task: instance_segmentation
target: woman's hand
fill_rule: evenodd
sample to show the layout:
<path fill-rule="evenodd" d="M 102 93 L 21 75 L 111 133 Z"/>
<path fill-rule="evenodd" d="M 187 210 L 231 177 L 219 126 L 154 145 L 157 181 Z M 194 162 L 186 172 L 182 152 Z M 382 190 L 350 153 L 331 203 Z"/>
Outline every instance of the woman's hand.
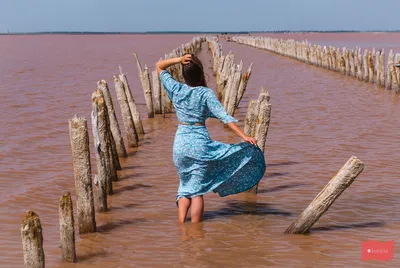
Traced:
<path fill-rule="evenodd" d="M 255 138 L 247 136 L 246 135 L 243 139 L 244 141 L 256 146 L 257 146 L 257 142 Z"/>
<path fill-rule="evenodd" d="M 186 54 L 181 57 L 180 58 L 180 63 L 184 64 L 185 65 L 189 63 L 190 63 L 190 62 L 192 59 L 192 55 L 190 54 Z"/>

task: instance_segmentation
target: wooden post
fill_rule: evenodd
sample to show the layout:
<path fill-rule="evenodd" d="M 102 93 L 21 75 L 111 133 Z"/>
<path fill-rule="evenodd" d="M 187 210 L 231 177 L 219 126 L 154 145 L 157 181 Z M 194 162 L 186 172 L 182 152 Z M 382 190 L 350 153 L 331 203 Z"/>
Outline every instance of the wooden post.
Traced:
<path fill-rule="evenodd" d="M 379 61 L 379 72 L 380 74 L 378 80 L 379 78 L 379 86 L 381 87 L 385 87 L 385 53 L 383 48 L 380 54 Z"/>
<path fill-rule="evenodd" d="M 114 76 L 114 84 L 121 110 L 123 120 L 126 134 L 127 136 L 128 146 L 131 147 L 138 147 L 137 137 L 137 133 L 134 124 L 133 120 L 129 106 L 123 83 L 122 84 L 121 80 Z"/>
<path fill-rule="evenodd" d="M 32 211 L 25 212 L 24 218 L 21 224 L 21 233 L 23 249 L 24 257 L 24 266 L 27 268 L 45 268 L 45 259 L 43 247 L 43 241 L 42 228 L 41 223 L 39 217 L 36 213 Z"/>
<path fill-rule="evenodd" d="M 228 101 L 227 108 L 227 113 L 231 115 L 232 116 L 234 116 L 235 110 L 237 106 L 237 102 L 238 92 L 241 80 L 242 73 L 242 62 L 240 62 L 240 65 L 236 66 L 235 72 L 232 75 L 232 80 L 231 87 L 229 91 Z"/>
<path fill-rule="evenodd" d="M 145 134 L 145 133 L 140 115 L 140 113 L 136 105 L 135 100 L 130 88 L 126 75 L 122 73 L 122 69 L 120 66 L 120 72 L 118 76 L 120 81 L 123 83 L 123 86 L 126 97 L 131 115 L 135 128 L 137 134 L 136 134 L 135 134 L 137 142 L 139 139 L 138 134 Z"/>
<path fill-rule="evenodd" d="M 246 73 L 242 76 L 239 87 L 237 99 L 237 103 L 236 106 L 238 107 L 243 96 L 246 90 L 247 85 L 248 81 L 250 78 L 252 70 L 253 63 L 251 63 Z"/>
<path fill-rule="evenodd" d="M 356 156 L 352 156 L 347 162 L 331 180 L 310 204 L 290 226 L 285 232 L 288 234 L 306 234 L 314 224 L 329 208 L 333 203 L 351 184 L 362 171 L 364 169 L 364 165 Z"/>
<path fill-rule="evenodd" d="M 269 100 L 270 98 L 268 93 L 266 94 L 260 94 L 259 103 L 259 108 L 258 117 L 255 134 L 255 139 L 257 140 L 257 144 L 260 149 L 264 152 L 266 139 L 269 127 L 271 112 L 271 103 L 270 105 Z"/>
<path fill-rule="evenodd" d="M 361 48 L 359 48 L 357 54 L 357 79 L 361 81 L 363 80 L 363 66 L 362 62 L 363 63 L 362 59 Z"/>
<path fill-rule="evenodd" d="M 154 110 L 155 114 L 160 114 L 162 113 L 161 102 L 161 89 L 160 78 L 159 78 L 157 70 L 156 70 L 152 72 L 153 91 L 154 105 Z"/>
<path fill-rule="evenodd" d="M 393 50 L 390 50 L 389 52 L 387 65 L 386 68 L 386 84 L 385 84 L 387 89 L 392 89 L 392 71 L 394 67 L 394 57 Z"/>
<path fill-rule="evenodd" d="M 145 98 L 148 111 L 148 115 L 149 119 L 154 117 L 154 112 L 152 98 L 152 90 L 151 86 L 149 72 L 146 64 L 144 70 L 142 70 L 141 65 L 136 53 L 132 54 L 134 55 L 137 65 L 142 86 L 144 93 Z"/>
<path fill-rule="evenodd" d="M 255 137 L 255 130 L 258 117 L 258 112 L 259 108 L 258 105 L 258 101 L 254 100 L 250 100 L 249 103 L 247 112 L 245 120 L 245 124 L 244 131 L 247 136 Z"/>
<path fill-rule="evenodd" d="M 398 53 L 396 53 L 395 56 L 393 68 L 392 75 L 392 89 L 394 89 L 396 93 L 400 92 L 400 68 L 395 66 L 399 66 L 397 65 L 400 64 L 400 54 Z"/>
<path fill-rule="evenodd" d="M 76 256 L 75 249 L 75 233 L 74 226 L 73 207 L 71 198 L 71 194 L 68 192 L 60 198 L 59 209 L 60 233 L 62 256 L 62 260 L 69 262 L 77 262 Z"/>
<path fill-rule="evenodd" d="M 366 48 L 364 51 L 363 58 L 363 80 L 367 82 L 369 81 L 369 59 L 368 54 L 369 56 L 369 52 Z"/>
<path fill-rule="evenodd" d="M 91 175 L 90 153 L 89 148 L 89 138 L 87 126 L 87 121 L 85 118 L 81 118 L 76 115 L 69 122 L 69 126 L 70 140 L 72 152 L 72 159 L 74 171 L 75 186 L 77 207 L 77 211 L 79 227 L 79 232 L 80 234 L 96 232 L 96 226 L 94 205 Z"/>
<path fill-rule="evenodd" d="M 113 103 L 111 95 L 107 84 L 105 80 L 102 80 L 97 82 L 97 88 L 102 92 L 108 111 L 111 132 L 116 145 L 117 153 L 118 151 L 118 156 L 123 157 L 127 157 L 127 154 L 124 143 L 119 126 L 115 112 Z"/>
<path fill-rule="evenodd" d="M 375 71 L 374 58 L 375 56 L 373 52 L 369 51 L 368 52 L 368 66 L 369 78 L 369 82 L 373 83 L 374 81 L 374 69 Z"/>
<path fill-rule="evenodd" d="M 106 140 L 106 126 L 104 110 L 105 110 L 103 98 L 99 96 L 97 96 L 95 91 L 92 96 L 92 128 L 94 140 L 94 147 L 96 155 L 97 169 L 97 173 L 98 181 L 95 181 L 98 190 L 99 208 L 99 212 L 103 212 L 107 210 L 107 193 L 112 193 L 112 184 L 109 153 Z"/>

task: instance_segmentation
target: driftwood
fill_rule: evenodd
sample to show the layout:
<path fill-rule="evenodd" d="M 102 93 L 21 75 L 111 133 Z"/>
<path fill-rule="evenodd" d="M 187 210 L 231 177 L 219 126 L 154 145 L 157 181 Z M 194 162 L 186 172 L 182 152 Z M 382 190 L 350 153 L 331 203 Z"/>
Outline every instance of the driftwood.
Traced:
<path fill-rule="evenodd" d="M 135 134 L 137 142 L 139 139 L 138 134 L 145 134 L 145 133 L 140 115 L 140 113 L 136 105 L 135 100 L 130 88 L 127 78 L 125 74 L 123 74 L 122 70 L 120 67 L 119 79 L 123 84 L 124 91 L 126 96 L 130 111 L 135 128 L 137 134 L 136 134 Z"/>
<path fill-rule="evenodd" d="M 79 232 L 81 234 L 88 233 L 96 231 L 95 213 L 94 206 L 91 173 L 90 155 L 89 146 L 89 138 L 87 124 L 87 120 L 76 115 L 69 122 L 69 129 L 73 163 L 75 184 L 76 197 Z"/>
<path fill-rule="evenodd" d="M 110 126 L 111 131 L 116 147 L 118 154 L 118 156 L 123 157 L 127 157 L 127 153 L 121 133 L 115 112 L 113 103 L 111 95 L 107 84 L 105 80 L 102 80 L 97 82 L 97 88 L 102 91 L 104 98 L 108 111 Z"/>
<path fill-rule="evenodd" d="M 115 76 L 114 77 L 114 84 L 121 110 L 123 120 L 126 134 L 127 136 L 128 146 L 131 147 L 138 147 L 138 141 L 137 134 L 128 102 L 125 92 L 124 86 L 120 79 Z"/>
<path fill-rule="evenodd" d="M 142 86 L 144 93 L 144 95 L 148 111 L 148 117 L 153 119 L 154 115 L 154 111 L 152 97 L 152 90 L 151 86 L 150 77 L 148 69 L 146 65 L 145 66 L 144 70 L 143 71 L 140 62 L 136 53 L 132 54 L 134 55 L 137 65 Z"/>
<path fill-rule="evenodd" d="M 357 157 L 353 156 L 347 162 L 331 180 L 310 204 L 290 226 L 285 232 L 289 234 L 306 234 L 313 225 L 329 208 L 333 203 L 352 183 L 364 168 L 364 165 Z"/>
<path fill-rule="evenodd" d="M 45 257 L 43 247 L 43 243 L 42 228 L 41 223 L 39 217 L 36 213 L 32 211 L 26 212 L 23 220 L 21 224 L 21 233 L 23 250 L 24 260 L 24 266 L 27 268 L 45 268 Z"/>
<path fill-rule="evenodd" d="M 75 233 L 74 226 L 73 207 L 71 198 L 71 194 L 68 192 L 60 198 L 59 209 L 60 233 L 62 257 L 62 261 L 72 262 L 77 262 L 76 256 L 75 249 Z"/>

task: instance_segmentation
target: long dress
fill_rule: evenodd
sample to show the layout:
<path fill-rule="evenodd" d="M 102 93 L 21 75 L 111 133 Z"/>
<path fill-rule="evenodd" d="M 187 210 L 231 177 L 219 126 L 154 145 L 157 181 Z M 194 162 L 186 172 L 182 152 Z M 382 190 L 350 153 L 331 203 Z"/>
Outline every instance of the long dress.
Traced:
<path fill-rule="evenodd" d="M 228 144 L 211 140 L 205 125 L 192 125 L 196 123 L 203 123 L 209 117 L 217 118 L 225 124 L 238 121 L 227 113 L 212 90 L 206 87 L 192 87 L 178 82 L 165 70 L 160 73 L 160 80 L 175 108 L 178 120 L 184 124 L 179 124 L 175 137 L 173 148 L 173 160 L 180 179 L 176 202 L 182 197 L 191 198 L 213 191 L 222 197 L 243 192 L 252 188 L 260 181 L 264 174 L 266 169 L 264 154 L 258 147 L 246 142 L 235 144 Z"/>

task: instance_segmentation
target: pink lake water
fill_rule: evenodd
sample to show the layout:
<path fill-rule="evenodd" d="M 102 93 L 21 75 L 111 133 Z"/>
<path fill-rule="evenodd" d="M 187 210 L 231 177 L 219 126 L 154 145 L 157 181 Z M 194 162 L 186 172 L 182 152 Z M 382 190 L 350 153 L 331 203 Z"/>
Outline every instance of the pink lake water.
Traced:
<path fill-rule="evenodd" d="M 36 35 L 32 36 L 0 36 L 0 121 L 0 177 L 2 185 L 0 189 L 0 267 L 23 267 L 23 259 L 20 226 L 25 211 L 34 210 L 41 218 L 47 267 L 345 267 L 400 267 L 398 239 L 400 235 L 400 195 L 398 134 L 400 130 L 400 106 L 398 94 L 355 79 L 246 46 L 222 42 L 224 53 L 233 52 L 237 63 L 243 59 L 245 69 L 253 62 L 253 72 L 243 99 L 235 115 L 243 128 L 248 101 L 257 98 L 261 86 L 266 86 L 271 96 L 272 114 L 265 152 L 267 171 L 262 181 L 256 198 L 244 194 L 223 198 L 213 194 L 206 195 L 205 220 L 200 224 L 176 224 L 177 213 L 174 201 L 179 180 L 172 162 L 172 145 L 177 125 L 175 114 L 148 119 L 144 98 L 132 52 L 137 52 L 142 62 L 153 69 L 156 61 L 176 47 L 191 40 L 194 35 Z M 108 199 L 110 211 L 96 215 L 98 233 L 76 236 L 77 264 L 62 264 L 59 243 L 58 203 L 63 193 L 70 190 L 75 201 L 73 172 L 67 121 L 76 113 L 87 118 L 90 127 L 91 95 L 100 79 L 108 80 L 121 128 L 122 120 L 111 77 L 118 72 L 119 64 L 127 75 L 144 123 L 146 133 L 141 139 L 139 149 L 129 149 L 129 157 L 121 160 L 120 181 L 114 183 L 115 194 Z M 353 154 L 365 163 L 366 168 L 356 180 L 318 221 L 307 235 L 284 235 L 285 230 Z M 348 33 L 342 34 L 269 34 L 277 38 L 304 40 L 326 45 L 400 50 L 400 33 Z M 361 243 L 367 240 L 395 241 L 395 258 L 388 262 L 361 262 Z M 212 139 L 230 143 L 241 142 L 235 135 L 214 119 L 208 125 Z M 210 70 L 211 60 L 205 44 L 200 57 L 208 70 L 210 87 L 214 88 L 215 82 Z M 96 174 L 94 154 L 92 153 L 92 173 Z"/>

